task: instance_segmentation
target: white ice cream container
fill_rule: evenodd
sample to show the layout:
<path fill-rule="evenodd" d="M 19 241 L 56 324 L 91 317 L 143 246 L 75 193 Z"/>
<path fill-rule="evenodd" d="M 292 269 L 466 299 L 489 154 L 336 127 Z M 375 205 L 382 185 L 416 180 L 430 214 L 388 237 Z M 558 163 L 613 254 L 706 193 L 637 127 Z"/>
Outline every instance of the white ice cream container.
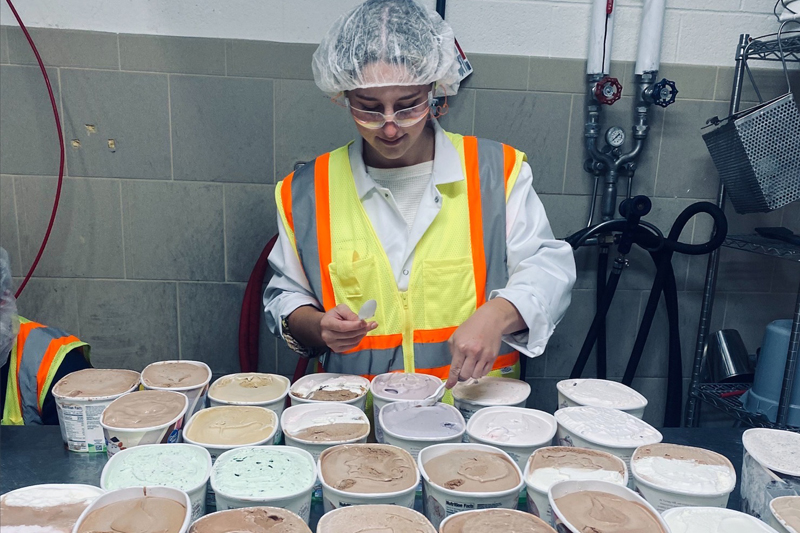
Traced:
<path fill-rule="evenodd" d="M 479 410 L 486 407 L 503 406 L 524 407 L 531 392 L 531 387 L 527 382 L 517 379 L 487 376 L 472 382 L 462 382 L 453 387 L 452 392 L 455 407 L 459 410 L 467 421 Z"/>
<path fill-rule="evenodd" d="M 420 452 L 417 460 L 423 482 L 423 503 L 424 513 L 434 526 L 438 527 L 445 518 L 458 512 L 475 509 L 496 508 L 516 509 L 520 492 L 524 486 L 524 481 L 522 473 L 514 460 L 503 451 L 495 447 L 482 444 L 470 443 L 458 443 L 454 444 L 440 444 L 427 447 Z M 425 470 L 424 464 L 430 460 L 445 454 L 453 450 L 475 450 L 502 455 L 506 457 L 516 470 L 519 476 L 519 484 L 508 490 L 496 492 L 462 492 L 448 489 L 433 483 Z"/>
<path fill-rule="evenodd" d="M 447 517 L 443 520 L 439 527 L 439 533 L 447 533 L 448 525 L 455 526 L 452 522 L 460 519 L 460 517 L 466 520 L 461 526 L 460 531 L 465 531 L 465 529 L 469 525 L 473 518 L 478 518 L 483 514 L 491 513 L 493 509 L 477 509 L 475 510 L 463 511 Z M 538 517 L 533 517 L 528 513 L 518 510 L 506 509 L 502 511 L 517 514 L 533 527 L 536 527 L 537 532 L 546 530 L 551 532 L 555 531 L 546 523 Z M 487 523 L 488 521 L 481 524 L 483 526 L 499 526 L 503 524 Z M 498 529 L 496 533 L 508 533 L 507 531 L 503 531 Z M 518 532 L 522 533 L 523 530 L 514 529 L 513 533 Z M 523 531 L 527 532 L 531 530 L 527 528 Z"/>
<path fill-rule="evenodd" d="M 185 517 L 178 533 L 187 533 L 191 522 L 191 502 L 189 497 L 186 492 L 177 489 L 166 487 L 131 487 L 108 492 L 99 497 L 97 500 L 84 511 L 73 529 L 73 533 L 78 533 L 82 522 L 94 511 L 115 503 L 148 496 L 168 499 L 182 504 L 186 508 Z"/>
<path fill-rule="evenodd" d="M 20 488 L 10 491 L 0 496 L 0 503 L 11 507 L 40 508 L 44 509 L 69 505 L 79 505 L 87 507 L 105 492 L 100 488 L 95 486 L 79 484 L 40 484 Z M 8 528 L 11 530 L 35 532 L 40 531 L 47 533 L 55 530 L 45 526 L 46 520 L 33 520 L 35 522 Z M 0 530 L 6 531 L 6 524 L 2 523 L 2 517 L 0 517 Z M 80 516 L 79 509 L 74 509 L 75 514 L 71 514 L 77 520 Z"/>
<path fill-rule="evenodd" d="M 244 446 L 259 446 L 272 445 L 274 441 L 274 436 L 278 429 L 278 420 L 273 411 L 262 407 L 252 406 L 242 406 L 249 409 L 258 409 L 270 413 L 273 421 L 273 430 L 265 437 L 261 439 L 255 439 L 250 442 L 244 442 L 237 444 L 226 445 L 220 444 L 213 444 L 204 442 L 196 441 L 188 437 L 191 428 L 201 413 L 206 413 L 210 411 L 219 409 L 236 408 L 236 406 L 220 406 L 216 407 L 212 407 L 199 411 L 192 416 L 183 428 L 183 440 L 188 443 L 203 447 L 208 450 L 213 464 L 219 456 L 226 451 Z"/>
<path fill-rule="evenodd" d="M 549 491 L 549 500 L 555 516 L 554 526 L 557 531 L 567 533 L 584 533 L 567 520 L 563 512 L 555 502 L 560 498 L 576 492 L 591 491 L 601 492 L 613 495 L 628 501 L 637 503 L 645 507 L 658 522 L 663 529 L 663 533 L 672 533 L 662 517 L 648 502 L 635 492 L 624 486 L 604 481 L 590 480 L 586 481 L 578 480 L 568 480 L 554 484 Z"/>
<path fill-rule="evenodd" d="M 363 493 L 349 492 L 337 489 L 329 484 L 330 480 L 326 480 L 323 473 L 322 464 L 327 455 L 334 452 L 339 446 L 324 450 L 317 461 L 317 468 L 322 489 L 324 513 L 340 508 L 356 505 L 378 504 L 395 505 L 413 509 L 416 490 L 419 484 L 420 476 L 416 463 L 409 453 L 401 448 L 387 444 L 356 444 L 354 445 L 339 445 L 343 446 L 364 446 L 387 447 L 402 455 L 406 456 L 407 460 L 414 466 L 414 482 L 409 487 L 397 491 L 381 493 Z"/>
<path fill-rule="evenodd" d="M 312 493 L 317 477 L 317 468 L 313 458 L 309 452 L 288 446 L 253 447 L 249 446 L 229 450 L 218 457 L 212 469 L 210 483 L 215 494 L 217 511 L 222 510 L 259 506 L 271 506 L 289 510 L 300 516 L 304 521 L 309 522 Z M 239 491 L 228 490 L 220 487 L 227 475 L 226 469 L 232 470 L 234 476 L 246 482 L 249 478 L 245 476 L 248 467 L 261 467 L 261 462 L 250 466 L 247 456 L 259 457 L 264 449 L 277 459 L 284 458 L 284 465 L 265 466 L 276 481 L 287 481 L 291 479 L 299 479 L 297 490 L 292 490 L 280 495 L 258 494 L 254 495 Z M 255 473 L 251 482 L 245 486 L 249 489 L 258 488 L 262 493 L 267 481 L 263 474 Z M 302 466 L 302 472 L 288 468 Z M 252 460 L 253 464 L 262 459 Z M 295 461 L 296 465 L 291 465 L 291 461 Z"/>
<path fill-rule="evenodd" d="M 410 402 L 396 402 L 384 406 L 379 412 L 379 424 L 383 426 L 384 438 L 385 443 L 399 447 L 409 452 L 416 462 L 420 451 L 428 446 L 445 443 L 460 443 L 466 430 L 466 424 L 460 412 L 453 406 L 442 403 L 437 403 L 432 406 L 423 406 Z M 411 419 L 406 426 L 392 421 L 392 415 L 410 411 L 418 413 L 417 420 Z M 432 414 L 438 424 L 434 427 L 428 428 L 423 424 L 428 417 L 422 418 L 423 414 Z"/>
<path fill-rule="evenodd" d="M 516 462 L 520 469 L 524 470 L 530 456 L 535 450 L 545 446 L 550 446 L 556 433 L 557 425 L 555 418 L 551 415 L 542 411 L 518 407 L 509 407 L 502 406 L 485 408 L 474 414 L 467 424 L 467 432 L 470 442 L 475 442 L 492 445 L 508 453 Z"/>
<path fill-rule="evenodd" d="M 425 399 L 436 391 L 443 381 L 432 375 L 417 373 L 391 372 L 378 375 L 370 382 L 370 390 L 373 400 L 373 419 L 375 423 L 375 435 L 378 442 L 383 443 L 383 430 L 379 421 L 379 414 L 382 407 L 389 403 L 419 400 Z"/>
<path fill-rule="evenodd" d="M 742 442 L 745 449 L 756 461 L 764 467 L 774 472 L 795 477 L 800 477 L 800 434 L 783 430 L 762 428 L 754 428 L 744 431 L 742 438 Z"/>
<path fill-rule="evenodd" d="M 630 468 L 630 459 L 635 449 L 643 445 L 660 443 L 663 437 L 660 432 L 645 422 L 627 413 L 616 409 L 582 406 L 559 409 L 554 415 L 558 423 L 556 437 L 558 445 L 590 448 L 614 454 L 623 459 Z M 629 479 L 629 486 L 633 483 Z"/>
<path fill-rule="evenodd" d="M 189 495 L 191 506 L 191 514 L 193 521 L 206 513 L 206 490 L 212 467 L 211 457 L 205 448 L 191 444 L 176 444 L 169 446 L 161 446 L 156 444 L 140 446 L 124 450 L 111 457 L 103 469 L 100 481 L 101 487 L 105 490 L 116 490 L 129 487 L 164 486 L 184 491 Z M 114 479 L 114 473 L 127 468 L 127 462 L 137 455 L 145 456 L 153 453 L 160 457 L 149 467 L 152 471 L 131 473 L 133 477 L 120 482 Z M 196 458 L 201 462 L 195 474 L 203 480 L 185 484 L 187 475 L 186 462 L 181 461 L 181 456 Z"/>
<path fill-rule="evenodd" d="M 624 486 L 628 485 L 628 469 L 626 463 L 616 455 L 598 450 L 571 448 L 553 446 L 540 448 L 533 452 L 524 469 L 524 477 L 527 490 L 527 504 L 528 512 L 541 518 L 551 526 L 556 522 L 549 499 L 549 487 L 558 482 L 568 480 L 595 480 L 608 481 Z M 569 468 L 561 469 L 557 478 L 545 486 L 537 483 L 532 479 L 534 458 L 541 453 L 557 452 L 564 449 L 591 455 L 597 454 L 610 463 L 617 464 L 616 474 L 610 470 Z"/>
<path fill-rule="evenodd" d="M 181 442 L 181 432 L 188 406 L 188 400 L 184 394 L 170 391 L 162 391 L 182 397 L 184 401 L 184 406 L 180 413 L 169 422 L 155 426 L 140 428 L 130 428 L 109 426 L 104 421 L 101 414 L 100 423 L 103 429 L 106 442 L 107 452 L 109 458 L 120 451 L 136 446 L 148 444 L 169 443 Z M 128 393 L 113 401 L 117 401 L 129 395 L 145 393 L 145 391 Z"/>
<path fill-rule="evenodd" d="M 784 496 L 773 499 L 770 503 L 770 513 L 766 521 L 772 527 L 779 533 L 800 533 L 800 530 L 794 527 L 782 516 L 776 511 L 775 504 L 790 504 L 795 515 L 800 515 L 800 496 Z"/>
<path fill-rule="evenodd" d="M 204 363 L 199 361 L 183 360 L 174 360 L 170 361 L 160 361 L 152 363 L 146 367 L 142 372 L 142 384 L 146 390 L 166 390 L 178 392 L 184 394 L 189 402 L 187 412 L 189 416 L 206 407 L 206 402 L 209 385 L 212 375 L 211 369 Z M 186 363 L 200 366 L 206 370 L 207 376 L 202 383 L 183 387 L 172 386 L 168 387 L 156 386 L 149 383 L 146 378 L 146 373 L 149 368 L 159 365 L 168 365 L 172 363 Z"/>
<path fill-rule="evenodd" d="M 118 397 L 135 390 L 139 387 L 139 373 L 131 370 L 116 370 L 112 372 L 129 374 L 132 385 L 114 394 L 98 396 L 90 396 L 84 395 L 76 396 L 59 394 L 59 384 L 63 382 L 71 375 L 76 373 L 69 374 L 63 378 L 54 386 L 52 391 L 56 406 L 60 429 L 63 441 L 68 450 L 78 452 L 106 452 L 106 445 L 103 429 L 100 424 L 100 417 L 105 407 Z M 108 370 L 89 368 L 77 372 L 97 374 L 100 381 Z"/>
<path fill-rule="evenodd" d="M 359 506 L 357 510 L 351 507 L 341 507 L 325 513 L 320 519 L 316 529 L 316 533 L 351 533 L 356 520 L 363 517 L 356 517 L 351 515 L 360 514 L 367 509 L 369 513 L 391 513 L 407 520 L 415 528 L 414 533 L 436 533 L 435 529 L 422 514 L 412 509 L 390 505 L 370 505 L 366 506 Z M 365 533 L 372 531 L 376 533 L 394 533 L 379 527 L 374 530 L 367 529 Z"/>
<path fill-rule="evenodd" d="M 218 531 L 220 526 L 227 527 L 231 533 L 242 533 L 253 532 L 268 533 L 276 530 L 280 533 L 287 531 L 294 533 L 313 533 L 301 517 L 288 510 L 272 507 L 260 506 L 248 508 L 231 509 L 211 513 L 193 522 L 189 532 L 194 533 L 205 530 Z M 251 529 L 239 529 L 231 524 L 232 520 L 238 518 L 238 522 L 244 518 L 246 522 L 245 526 Z M 268 518 L 268 529 L 263 528 L 260 520 L 265 514 Z M 261 516 L 254 517 L 256 513 Z"/>
<path fill-rule="evenodd" d="M 366 442 L 370 431 L 369 421 L 365 413 L 354 405 L 335 402 L 315 402 L 306 404 L 294 405 L 286 409 L 281 416 L 281 424 L 284 433 L 286 445 L 302 449 L 310 453 L 316 461 L 324 450 L 336 445 Z M 297 437 L 297 433 L 308 428 L 321 428 L 328 427 L 338 424 L 350 424 L 352 423 L 363 424 L 364 430 L 356 437 L 346 439 L 326 441 L 307 440 Z"/>
<path fill-rule="evenodd" d="M 279 421 L 285 406 L 285 399 L 289 392 L 291 384 L 289 379 L 282 375 L 259 373 L 237 373 L 224 376 L 214 382 L 210 387 L 208 393 L 209 407 L 227 405 L 256 406 L 268 408 L 275 413 Z M 223 394 L 221 385 L 237 381 L 242 382 L 253 381 L 259 379 L 268 379 L 276 381 L 283 385 L 283 391 L 280 396 L 273 399 L 260 401 L 246 398 L 247 387 L 242 387 L 242 393 L 234 396 Z M 282 434 L 279 427 L 274 438 L 274 444 L 278 443 Z"/>
<path fill-rule="evenodd" d="M 715 507 L 679 507 L 666 510 L 662 516 L 664 520 L 670 528 L 671 533 L 776 533 L 775 529 L 754 517 L 744 513 L 728 509 Z"/>
<path fill-rule="evenodd" d="M 291 386 L 289 395 L 292 406 L 307 403 L 330 403 L 336 400 L 315 400 L 304 397 L 323 386 L 327 390 L 347 390 L 359 394 L 356 397 L 339 402 L 356 406 L 363 411 L 366 403 L 366 396 L 370 386 L 369 380 L 357 375 L 329 373 L 318 373 L 306 375 L 300 378 Z"/>
<path fill-rule="evenodd" d="M 613 408 L 624 411 L 638 418 L 642 419 L 648 401 L 645 397 L 633 389 L 621 383 L 608 380 L 596 379 L 568 379 L 557 382 L 558 408 L 584 406 Z"/>
<path fill-rule="evenodd" d="M 703 449 L 671 444 L 655 444 L 640 447 L 635 450 L 630 463 L 635 488 L 657 511 L 662 512 L 675 507 L 726 507 L 729 496 L 736 484 L 736 472 L 730 461 L 720 454 Z M 683 458 L 691 455 L 702 456 L 707 463 L 701 463 Z"/>

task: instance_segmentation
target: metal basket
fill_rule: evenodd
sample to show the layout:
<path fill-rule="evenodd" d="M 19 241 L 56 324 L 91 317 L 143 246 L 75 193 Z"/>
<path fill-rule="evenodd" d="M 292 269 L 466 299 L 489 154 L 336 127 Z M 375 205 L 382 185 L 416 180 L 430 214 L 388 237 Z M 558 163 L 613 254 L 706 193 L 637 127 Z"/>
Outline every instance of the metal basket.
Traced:
<path fill-rule="evenodd" d="M 741 214 L 772 211 L 800 198 L 800 112 L 790 92 L 773 100 L 728 117 L 721 126 L 703 135 L 704 140 L 736 212 Z"/>

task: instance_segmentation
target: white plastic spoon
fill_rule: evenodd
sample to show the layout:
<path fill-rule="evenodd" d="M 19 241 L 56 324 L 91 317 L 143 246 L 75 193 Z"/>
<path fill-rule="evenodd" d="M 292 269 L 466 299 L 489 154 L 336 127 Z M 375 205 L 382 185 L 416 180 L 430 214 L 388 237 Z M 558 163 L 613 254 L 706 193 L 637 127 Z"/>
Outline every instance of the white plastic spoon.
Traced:
<path fill-rule="evenodd" d="M 375 299 L 370 299 L 363 304 L 360 309 L 358 313 L 358 317 L 362 320 L 366 320 L 374 317 L 377 307 L 377 303 Z"/>
<path fill-rule="evenodd" d="M 442 382 L 442 383 L 436 390 L 436 391 L 427 397 L 420 401 L 420 404 L 426 406 L 430 406 L 434 405 L 438 402 L 440 395 L 445 388 L 446 382 Z"/>

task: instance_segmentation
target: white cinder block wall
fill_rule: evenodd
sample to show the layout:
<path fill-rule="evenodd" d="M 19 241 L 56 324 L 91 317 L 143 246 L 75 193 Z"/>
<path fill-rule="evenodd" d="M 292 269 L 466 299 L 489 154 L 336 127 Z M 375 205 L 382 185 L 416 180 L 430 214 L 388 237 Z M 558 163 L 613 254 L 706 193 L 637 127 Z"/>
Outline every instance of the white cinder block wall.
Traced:
<path fill-rule="evenodd" d="M 353 0 L 195 0 L 191 2 L 170 0 L 85 0 L 66 2 L 47 0 L 17 0 L 16 7 L 29 26 L 129 33 L 261 40 L 306 43 L 317 43 L 335 17 L 361 1 Z M 466 51 L 476 53 L 523 55 L 565 58 L 586 58 L 590 0 L 448 0 L 446 15 Z M 775 32 L 778 26 L 772 14 L 773 0 L 668 0 L 662 58 L 665 63 L 732 66 L 732 48 L 740 32 L 758 35 Z M 617 0 L 618 13 L 615 27 L 613 60 L 635 60 L 642 0 Z M 11 25 L 16 23 L 4 1 L 0 7 L 0 23 Z M 436 0 L 423 0 L 432 9 Z"/>

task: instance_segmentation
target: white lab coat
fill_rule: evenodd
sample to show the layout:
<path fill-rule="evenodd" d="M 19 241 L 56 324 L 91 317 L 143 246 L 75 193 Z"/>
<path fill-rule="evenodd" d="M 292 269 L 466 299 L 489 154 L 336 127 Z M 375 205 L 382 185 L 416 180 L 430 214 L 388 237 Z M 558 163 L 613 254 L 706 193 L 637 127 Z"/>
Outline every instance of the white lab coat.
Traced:
<path fill-rule="evenodd" d="M 505 288 L 493 291 L 489 298 L 504 297 L 516 307 L 527 325 L 527 330 L 502 338 L 506 343 L 530 357 L 541 356 L 548 340 L 569 306 L 572 288 L 576 278 L 576 269 L 571 247 L 565 242 L 554 239 L 543 205 L 532 187 L 532 172 L 528 163 L 523 163 L 519 176 L 509 196 L 506 209 L 507 262 L 509 279 Z M 407 289 L 416 245 L 439 212 L 443 200 L 435 185 L 464 180 L 459 154 L 435 119 L 435 153 L 432 177 L 410 229 L 397 208 L 391 192 L 380 186 L 367 174 L 362 155 L 362 140 L 358 139 L 349 146 L 349 156 L 356 188 L 365 210 L 389 259 L 399 290 Z M 281 321 L 299 307 L 310 304 L 321 310 L 321 305 L 312 292 L 297 256 L 278 215 L 279 238 L 268 259 L 274 273 L 263 295 L 267 324 L 272 334 L 281 335 Z M 315 215 L 295 212 L 294 217 Z"/>

